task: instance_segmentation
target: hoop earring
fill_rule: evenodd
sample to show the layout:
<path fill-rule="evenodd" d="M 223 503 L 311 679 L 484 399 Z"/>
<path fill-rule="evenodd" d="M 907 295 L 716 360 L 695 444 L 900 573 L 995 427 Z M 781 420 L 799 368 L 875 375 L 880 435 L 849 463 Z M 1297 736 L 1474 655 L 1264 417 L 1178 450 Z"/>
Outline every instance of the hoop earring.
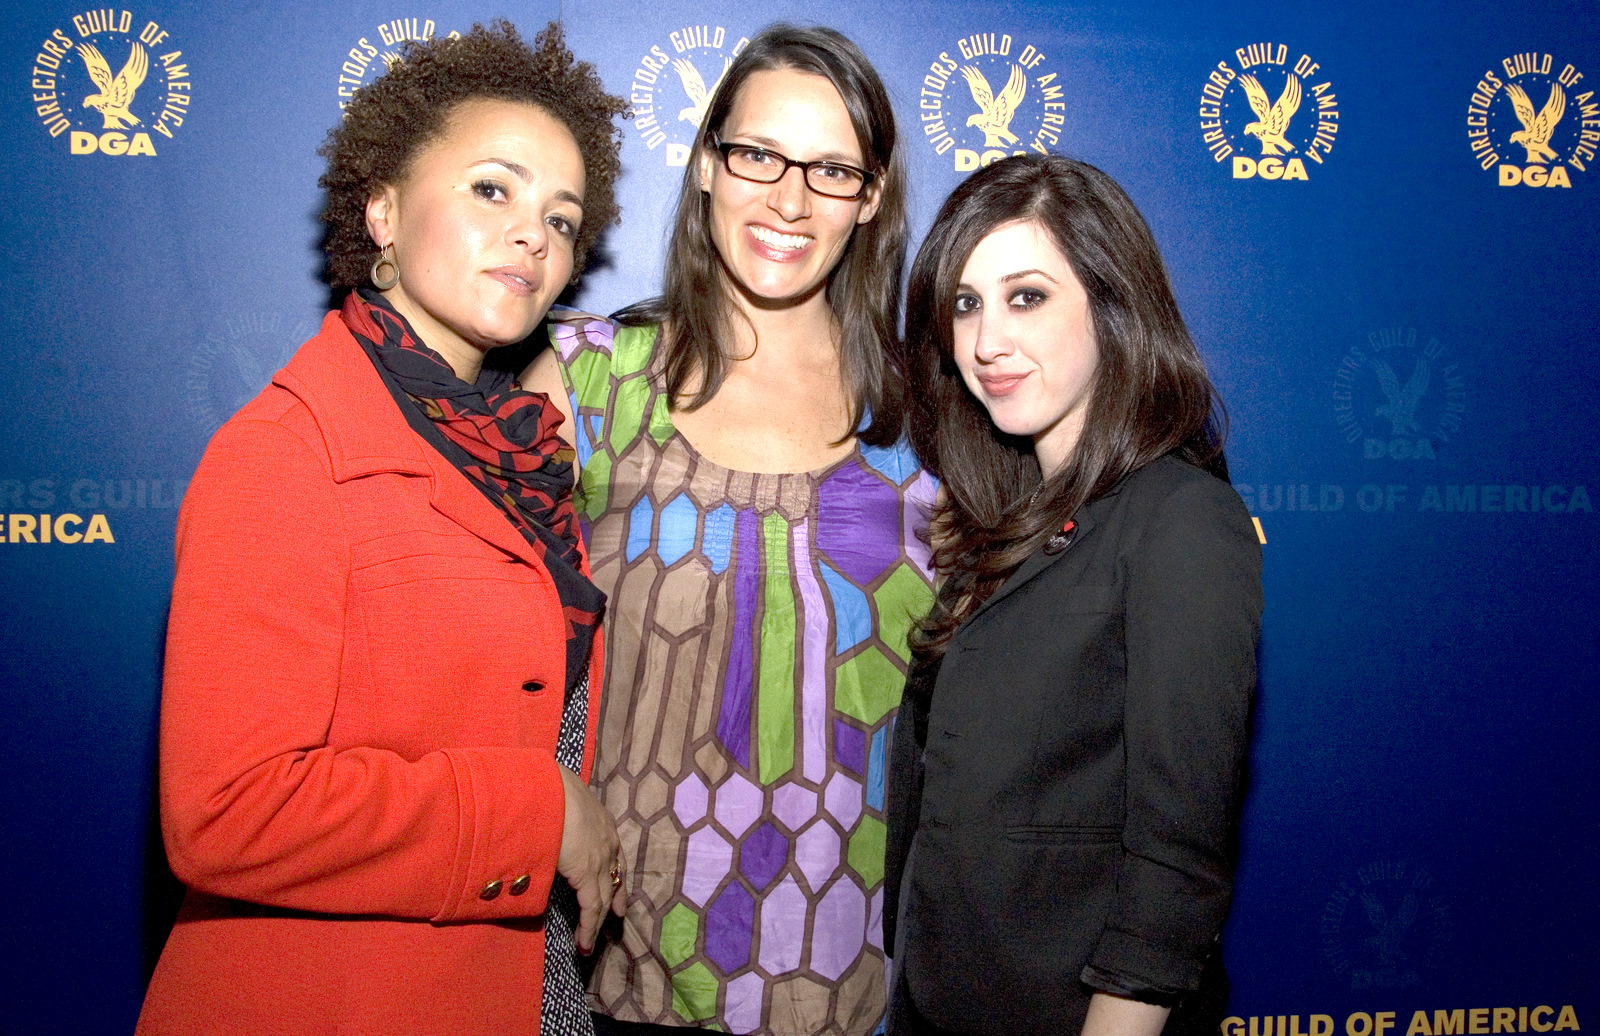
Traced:
<path fill-rule="evenodd" d="M 373 264 L 370 274 L 371 283 L 380 291 L 391 289 L 399 282 L 400 272 L 392 254 L 392 244 L 383 246 Z M 387 273 L 382 272 L 387 267 Z"/>

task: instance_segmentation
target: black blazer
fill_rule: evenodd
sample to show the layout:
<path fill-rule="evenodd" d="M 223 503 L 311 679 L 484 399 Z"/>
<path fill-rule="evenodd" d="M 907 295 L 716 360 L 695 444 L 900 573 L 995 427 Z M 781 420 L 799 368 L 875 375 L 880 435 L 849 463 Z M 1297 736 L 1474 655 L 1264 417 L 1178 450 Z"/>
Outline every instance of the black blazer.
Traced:
<path fill-rule="evenodd" d="M 1081 508 L 1067 548 L 1036 553 L 955 633 L 928 695 L 909 692 L 894 732 L 889 778 L 885 935 L 919 1016 L 939 1027 L 970 1033 L 1077 1035 L 1095 989 L 1171 1005 L 1221 974 L 1215 946 L 1230 902 L 1234 827 L 1244 776 L 1247 720 L 1256 680 L 1255 653 L 1263 604 L 1260 547 L 1247 511 L 1230 485 L 1169 455 L 1131 474 L 1113 492 Z M 1188 1013 L 1181 1002 L 1167 1029 Z"/>

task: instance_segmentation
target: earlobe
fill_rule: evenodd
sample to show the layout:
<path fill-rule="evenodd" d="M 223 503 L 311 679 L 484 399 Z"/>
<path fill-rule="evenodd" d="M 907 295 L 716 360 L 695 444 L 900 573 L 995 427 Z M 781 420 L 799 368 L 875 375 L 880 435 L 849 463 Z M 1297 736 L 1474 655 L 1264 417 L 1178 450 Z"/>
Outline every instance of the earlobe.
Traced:
<path fill-rule="evenodd" d="M 868 189 L 866 199 L 857 218 L 857 225 L 864 225 L 871 222 L 875 217 L 881 201 L 883 181 L 881 177 Z"/>
<path fill-rule="evenodd" d="M 710 191 L 709 186 L 712 168 L 712 159 L 709 150 L 702 146 L 699 150 L 698 169 L 699 190 L 703 193 L 709 195 Z"/>
<path fill-rule="evenodd" d="M 391 222 L 395 198 L 393 186 L 385 185 L 380 191 L 370 196 L 366 204 L 365 217 L 366 227 L 370 238 L 380 249 L 392 243 L 393 237 Z"/>

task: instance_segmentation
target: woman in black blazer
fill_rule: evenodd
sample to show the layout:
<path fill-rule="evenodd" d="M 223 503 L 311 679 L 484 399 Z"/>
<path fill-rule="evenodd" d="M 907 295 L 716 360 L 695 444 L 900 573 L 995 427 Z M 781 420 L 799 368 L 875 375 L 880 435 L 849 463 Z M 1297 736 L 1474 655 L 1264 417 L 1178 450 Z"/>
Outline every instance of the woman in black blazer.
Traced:
<path fill-rule="evenodd" d="M 1099 169 L 1061 157 L 1025 156 L 996 163 L 967 180 L 945 203 L 913 267 L 908 303 L 913 442 L 946 491 L 933 525 L 942 589 L 933 613 L 921 624 L 891 761 L 886 936 L 897 966 L 889 1033 L 1214 1034 L 1227 998 L 1218 940 L 1231 895 L 1232 835 L 1243 778 L 1261 608 L 1260 549 L 1247 512 L 1227 481 L 1212 388 L 1180 315 L 1150 231 L 1125 193 Z"/>

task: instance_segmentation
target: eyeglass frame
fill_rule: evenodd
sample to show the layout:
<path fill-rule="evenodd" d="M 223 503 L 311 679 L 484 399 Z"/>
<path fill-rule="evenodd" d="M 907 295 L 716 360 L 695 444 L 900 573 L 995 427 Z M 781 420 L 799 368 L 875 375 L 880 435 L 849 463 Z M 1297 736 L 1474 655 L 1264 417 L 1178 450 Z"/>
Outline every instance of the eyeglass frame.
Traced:
<path fill-rule="evenodd" d="M 868 188 L 878 177 L 877 173 L 850 164 L 828 159 L 808 161 L 798 161 L 771 149 L 754 145 L 722 141 L 714 131 L 707 134 L 708 144 L 722 156 L 724 168 L 730 175 L 748 182 L 771 184 L 781 181 L 790 168 L 799 168 L 802 173 L 802 182 L 808 190 L 820 196 L 834 200 L 854 201 L 863 198 Z M 830 194 L 819 190 L 809 183 L 808 172 L 812 166 L 825 166 L 849 170 L 862 176 L 861 187 L 853 194 L 849 196 Z M 781 173 L 772 180 L 757 180 L 733 171 L 730 164 L 731 152 L 736 149 L 758 152 L 786 163 Z"/>

